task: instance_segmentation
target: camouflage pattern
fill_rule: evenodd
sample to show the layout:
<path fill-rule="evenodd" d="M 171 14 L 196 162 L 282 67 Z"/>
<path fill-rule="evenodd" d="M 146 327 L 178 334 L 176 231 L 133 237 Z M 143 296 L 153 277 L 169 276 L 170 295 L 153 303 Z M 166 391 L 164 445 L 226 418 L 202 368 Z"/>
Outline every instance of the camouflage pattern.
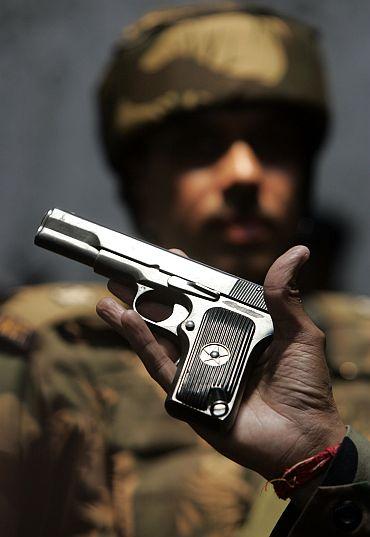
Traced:
<path fill-rule="evenodd" d="M 0 315 L 13 320 L 13 325 L 36 333 L 32 345 L 27 346 L 16 330 L 0 330 L 0 457 L 1 473 L 0 496 L 0 535 L 50 537 L 64 536 L 95 537 L 203 537 L 232 536 L 244 520 L 255 493 L 254 476 L 215 452 L 195 435 L 190 427 L 167 416 L 164 410 L 164 393 L 149 377 L 138 359 L 125 345 L 124 341 L 95 315 L 95 303 L 108 293 L 102 285 L 63 285 L 44 285 L 22 289 L 0 307 Z"/>
<path fill-rule="evenodd" d="M 179 7 L 150 13 L 125 31 L 116 48 L 115 53 L 104 75 L 99 94 L 99 100 L 103 137 L 109 153 L 114 160 L 115 145 L 118 152 L 123 139 L 138 129 L 162 120 L 175 112 L 193 110 L 202 106 L 208 106 L 237 100 L 247 102 L 262 100 L 304 104 L 325 111 L 327 104 L 324 76 L 315 33 L 313 29 L 292 19 L 278 16 L 270 12 L 250 8 L 245 5 L 228 2 Z"/>
<path fill-rule="evenodd" d="M 269 534 L 287 504 L 274 496 L 271 487 L 263 493 L 264 480 L 217 454 L 197 437 L 188 426 L 167 416 L 163 408 L 164 396 L 162 391 L 148 376 L 141 363 L 125 345 L 124 341 L 97 318 L 94 310 L 97 299 L 108 294 L 103 286 L 91 284 L 86 285 L 54 284 L 22 289 L 1 307 L 0 314 L 22 328 L 22 336 L 28 330 L 34 334 L 31 345 L 18 336 L 19 331 L 0 330 L 0 454 L 1 476 L 0 499 L 0 535 L 16 536 L 147 537 L 254 536 L 263 537 Z M 336 377 L 334 381 L 335 395 L 344 419 L 370 439 L 369 419 L 366 413 L 369 403 L 369 350 L 370 300 L 323 292 L 307 300 L 307 309 L 327 332 L 330 364 Z M 340 376 L 351 368 L 341 366 L 345 361 L 353 363 L 351 378 Z"/>

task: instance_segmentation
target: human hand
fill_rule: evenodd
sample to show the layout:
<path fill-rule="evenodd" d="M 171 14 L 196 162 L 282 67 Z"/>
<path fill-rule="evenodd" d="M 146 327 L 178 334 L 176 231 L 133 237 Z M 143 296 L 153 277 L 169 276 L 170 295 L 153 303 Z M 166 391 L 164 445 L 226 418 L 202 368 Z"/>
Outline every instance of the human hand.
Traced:
<path fill-rule="evenodd" d="M 244 394 L 235 423 L 229 431 L 222 433 L 191 423 L 194 430 L 219 451 L 231 459 L 248 468 L 255 470 L 269 480 L 281 476 L 285 469 L 329 446 L 340 442 L 345 434 L 345 428 L 340 418 L 333 399 L 329 375 L 325 358 L 325 337 L 305 313 L 294 282 L 300 268 L 309 257 L 308 248 L 297 246 L 285 253 L 271 266 L 264 283 L 265 299 L 274 324 L 274 335 L 272 343 L 256 362 L 247 380 Z M 97 313 L 127 339 L 142 361 L 152 377 L 168 392 L 175 374 L 178 350 L 170 340 L 155 337 L 137 312 L 126 310 L 113 299 L 104 298 L 97 305 Z M 135 294 L 129 286 L 110 282 L 108 287 L 118 297 L 131 304 Z M 165 312 L 165 307 L 148 303 L 145 315 L 153 318 Z"/>

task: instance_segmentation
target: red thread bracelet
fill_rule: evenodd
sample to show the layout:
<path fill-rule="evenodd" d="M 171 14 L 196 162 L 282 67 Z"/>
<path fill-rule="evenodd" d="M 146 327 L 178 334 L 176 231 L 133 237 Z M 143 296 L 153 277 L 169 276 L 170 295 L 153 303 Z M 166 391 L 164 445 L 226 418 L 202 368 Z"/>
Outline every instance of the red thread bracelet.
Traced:
<path fill-rule="evenodd" d="M 326 448 L 315 455 L 297 463 L 284 471 L 283 476 L 280 478 L 273 479 L 265 484 L 272 483 L 276 494 L 280 498 L 285 500 L 286 499 L 291 498 L 296 489 L 302 486 L 322 472 L 335 456 L 340 446 L 341 442 L 337 444 Z"/>

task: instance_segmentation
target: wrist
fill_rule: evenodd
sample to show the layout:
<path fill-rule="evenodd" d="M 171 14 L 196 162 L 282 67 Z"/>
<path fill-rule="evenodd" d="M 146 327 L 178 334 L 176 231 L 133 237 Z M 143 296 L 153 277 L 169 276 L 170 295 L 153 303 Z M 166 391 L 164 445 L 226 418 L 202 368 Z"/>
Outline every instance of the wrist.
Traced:
<path fill-rule="evenodd" d="M 273 485 L 276 493 L 279 498 L 284 499 L 292 498 L 299 491 L 308 486 L 305 492 L 305 496 L 310 495 L 313 490 L 319 485 L 318 478 L 324 475 L 330 464 L 334 458 L 341 444 L 339 443 L 335 445 L 326 447 L 325 449 L 306 459 L 299 462 L 292 467 L 286 469 L 283 475 L 279 478 L 272 480 Z"/>
<path fill-rule="evenodd" d="M 338 426 L 337 430 L 330 429 L 330 435 L 321 435 L 319 439 L 323 442 L 327 441 L 330 444 L 321 449 L 315 449 L 312 445 L 307 451 L 308 457 L 302 459 L 291 466 L 286 468 L 279 477 L 271 480 L 278 498 L 285 499 L 291 498 L 297 506 L 301 506 L 305 504 L 322 482 L 331 463 L 335 457 L 345 435 L 347 429 Z"/>
<path fill-rule="evenodd" d="M 292 449 L 282 457 L 275 469 L 277 473 L 273 477 L 279 477 L 283 474 L 285 470 L 304 460 L 315 455 L 330 446 L 334 446 L 341 442 L 346 434 L 346 428 L 339 416 L 335 416 L 330 420 L 325 420 L 317 419 L 313 421 L 314 425 L 307 431 L 302 431 L 302 433 Z"/>

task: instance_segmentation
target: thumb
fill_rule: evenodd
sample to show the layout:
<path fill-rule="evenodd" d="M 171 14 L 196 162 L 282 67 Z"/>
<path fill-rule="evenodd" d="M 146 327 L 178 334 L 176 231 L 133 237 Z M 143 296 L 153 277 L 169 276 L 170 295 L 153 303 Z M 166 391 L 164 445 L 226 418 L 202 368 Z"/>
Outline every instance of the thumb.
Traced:
<path fill-rule="evenodd" d="M 285 339 L 293 337 L 296 333 L 313 326 L 313 323 L 304 311 L 299 291 L 296 286 L 296 279 L 302 266 L 309 258 L 310 252 L 306 246 L 295 246 L 286 252 L 275 261 L 267 273 L 264 284 L 265 300 L 273 321 L 275 336 L 279 336 Z"/>

